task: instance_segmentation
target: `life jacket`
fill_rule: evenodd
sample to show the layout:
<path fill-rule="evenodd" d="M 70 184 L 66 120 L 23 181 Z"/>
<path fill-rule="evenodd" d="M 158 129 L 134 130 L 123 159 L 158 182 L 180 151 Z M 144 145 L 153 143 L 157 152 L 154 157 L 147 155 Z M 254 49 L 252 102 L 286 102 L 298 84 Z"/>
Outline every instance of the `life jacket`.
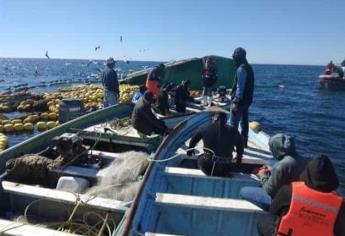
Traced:
<path fill-rule="evenodd" d="M 160 81 L 155 80 L 151 80 L 147 79 L 145 84 L 148 91 L 152 92 L 153 93 L 153 97 L 156 101 L 157 100 L 159 92 L 159 86 L 158 88 L 159 82 Z"/>
<path fill-rule="evenodd" d="M 302 182 L 292 182 L 292 199 L 288 213 L 281 219 L 276 236 L 330 236 L 334 235 L 333 231 L 337 216 L 342 204 L 343 198 L 333 193 L 325 193 L 314 190 L 308 187 Z"/>

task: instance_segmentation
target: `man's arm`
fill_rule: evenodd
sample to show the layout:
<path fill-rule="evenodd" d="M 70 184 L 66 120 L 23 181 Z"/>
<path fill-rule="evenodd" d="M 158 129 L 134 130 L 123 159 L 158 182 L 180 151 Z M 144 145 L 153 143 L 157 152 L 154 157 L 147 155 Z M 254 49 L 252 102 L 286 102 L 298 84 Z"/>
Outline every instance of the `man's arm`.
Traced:
<path fill-rule="evenodd" d="M 234 100 L 233 101 L 234 103 L 238 103 L 242 100 L 245 88 L 246 80 L 247 76 L 247 72 L 246 71 L 243 67 L 239 67 L 236 72 L 237 78 L 237 83 L 236 85 L 237 87 Z"/>
<path fill-rule="evenodd" d="M 147 109 L 143 114 L 144 118 L 145 117 L 147 122 L 149 122 L 152 126 L 156 127 L 160 130 L 164 132 L 168 129 L 163 121 L 158 119 L 152 112 L 150 109 Z"/>
<path fill-rule="evenodd" d="M 282 167 L 278 162 L 273 168 L 270 177 L 269 175 L 265 175 L 260 177 L 261 179 L 263 189 L 273 198 L 282 185 L 283 185 L 287 182 L 286 180 L 288 175 L 290 175 L 287 172 L 287 168 Z"/>
<path fill-rule="evenodd" d="M 189 148 L 194 148 L 198 142 L 202 139 L 202 133 L 201 129 L 198 129 L 196 133 L 191 139 L 189 143 Z M 190 153 L 192 153 L 191 151 Z"/>

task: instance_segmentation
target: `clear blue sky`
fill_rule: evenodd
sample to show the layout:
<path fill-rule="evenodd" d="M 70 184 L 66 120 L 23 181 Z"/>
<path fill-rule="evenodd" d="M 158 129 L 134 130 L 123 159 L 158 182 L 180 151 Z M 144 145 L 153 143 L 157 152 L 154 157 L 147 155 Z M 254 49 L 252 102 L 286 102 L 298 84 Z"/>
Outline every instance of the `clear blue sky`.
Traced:
<path fill-rule="evenodd" d="M 168 60 L 202 56 L 211 54 L 231 57 L 233 49 L 238 46 L 246 47 L 249 61 L 257 63 L 301 64 L 326 64 L 330 59 L 339 62 L 345 58 L 345 0 L 337 0 L 200 0 L 99 0 L 0 0 L 0 57 L 43 57 L 47 49 L 52 58 L 68 58 L 103 59 L 110 56 L 120 59 L 125 57 L 137 60 Z M 94 47 L 101 44 L 101 49 L 95 53 Z M 123 35 L 123 42 L 120 44 L 119 35 Z"/>

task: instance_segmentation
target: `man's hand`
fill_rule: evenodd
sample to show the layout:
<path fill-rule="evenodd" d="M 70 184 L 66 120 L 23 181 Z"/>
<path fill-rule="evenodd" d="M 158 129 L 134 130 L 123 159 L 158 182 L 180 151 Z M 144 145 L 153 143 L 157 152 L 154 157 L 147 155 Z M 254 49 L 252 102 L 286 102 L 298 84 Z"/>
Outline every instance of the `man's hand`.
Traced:
<path fill-rule="evenodd" d="M 242 156 L 238 156 L 238 154 L 234 159 L 236 162 L 236 164 L 240 164 L 242 161 Z"/>
<path fill-rule="evenodd" d="M 233 112 L 237 112 L 238 110 L 238 104 L 233 102 L 231 105 L 231 111 Z"/>
<path fill-rule="evenodd" d="M 259 170 L 256 175 L 261 178 L 264 176 L 265 176 L 269 175 L 271 171 L 271 167 L 270 167 L 266 165 L 262 166 Z"/>
<path fill-rule="evenodd" d="M 186 154 L 188 155 L 186 156 L 190 156 L 194 155 L 194 149 L 189 149 L 191 150 L 188 150 Z"/>

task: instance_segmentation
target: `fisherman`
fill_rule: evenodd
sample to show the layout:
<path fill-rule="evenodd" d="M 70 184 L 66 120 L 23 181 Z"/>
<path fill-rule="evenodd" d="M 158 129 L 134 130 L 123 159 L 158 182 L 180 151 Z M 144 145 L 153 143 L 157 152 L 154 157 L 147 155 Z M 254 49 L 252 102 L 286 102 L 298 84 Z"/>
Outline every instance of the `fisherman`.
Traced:
<path fill-rule="evenodd" d="M 203 67 L 202 75 L 203 81 L 203 103 L 206 107 L 206 105 L 210 107 L 212 104 L 212 95 L 213 85 L 216 83 L 217 79 L 217 73 L 216 66 L 214 62 L 211 57 L 207 57 L 205 60 Z"/>
<path fill-rule="evenodd" d="M 134 104 L 142 97 L 146 90 L 146 86 L 144 85 L 140 85 L 139 89 L 137 90 L 133 96 L 132 100 L 132 104 L 133 102 Z"/>
<path fill-rule="evenodd" d="M 284 184 L 288 184 L 297 179 L 306 164 L 306 160 L 297 154 L 295 146 L 294 138 L 284 134 L 276 134 L 269 139 L 269 147 L 272 154 L 274 158 L 279 161 L 271 168 L 270 166 L 264 166 L 257 171 L 256 175 L 261 181 L 262 187 L 243 187 L 240 191 L 240 197 L 253 203 L 257 205 L 265 210 L 268 210 L 272 200 L 275 196 L 278 191 Z"/>
<path fill-rule="evenodd" d="M 192 83 L 188 80 L 184 80 L 186 81 L 182 81 L 180 85 L 178 85 L 175 91 L 175 95 L 174 100 L 177 112 L 184 113 L 186 112 L 187 102 L 193 102 L 194 100 L 190 95 L 189 88 L 191 84 Z"/>
<path fill-rule="evenodd" d="M 344 59 L 341 64 L 342 70 L 343 70 L 343 74 L 345 74 L 345 59 Z"/>
<path fill-rule="evenodd" d="M 233 155 L 234 147 L 236 147 L 236 163 L 238 164 L 242 162 L 243 146 L 240 134 L 239 134 L 238 130 L 226 124 L 227 122 L 227 111 L 224 110 L 218 107 L 213 107 L 208 110 L 213 111 L 212 123 L 200 127 L 190 141 L 189 145 L 189 149 L 186 154 L 189 156 L 193 155 L 194 151 L 193 149 L 201 139 L 204 145 L 204 154 L 198 157 L 198 166 L 207 176 L 229 176 L 232 166 Z"/>
<path fill-rule="evenodd" d="M 325 69 L 325 73 L 326 75 L 330 75 L 334 72 L 334 68 L 335 64 L 334 66 L 333 61 L 330 61 L 327 65 Z"/>
<path fill-rule="evenodd" d="M 168 115 L 170 113 L 169 108 L 170 107 L 169 102 L 169 94 L 173 87 L 173 84 L 170 83 L 165 85 L 160 88 L 158 97 L 157 102 L 158 109 L 160 113 L 160 114 L 164 115 Z"/>
<path fill-rule="evenodd" d="M 153 104 L 153 93 L 149 91 L 146 91 L 143 96 L 144 97 L 140 98 L 138 102 L 136 103 L 132 113 L 131 119 L 133 126 L 138 132 L 140 134 L 147 135 L 151 135 L 152 133 L 161 134 L 168 134 L 171 130 L 167 128 L 163 121 L 156 118 L 156 116 L 152 113 L 151 106 L 152 102 Z"/>
<path fill-rule="evenodd" d="M 263 218 L 258 225 L 258 233 L 262 236 L 272 236 L 276 235 L 280 236 L 289 235 L 338 236 L 345 236 L 345 204 L 344 199 L 334 192 L 339 184 L 338 178 L 331 162 L 326 155 L 322 155 L 309 162 L 305 170 L 301 173 L 299 182 L 292 182 L 291 184 L 285 185 L 280 189 L 273 200 L 270 210 L 271 216 Z"/>
<path fill-rule="evenodd" d="M 115 70 L 114 69 L 116 61 L 111 57 L 107 59 L 106 66 L 102 73 L 102 82 L 104 89 L 104 107 L 106 107 L 114 105 L 118 103 L 119 91 L 119 84 L 117 74 Z"/>
<path fill-rule="evenodd" d="M 155 100 L 158 98 L 159 88 L 161 84 L 161 80 L 163 77 L 165 73 L 165 68 L 164 64 L 159 64 L 158 66 L 151 70 L 147 77 L 146 84 L 146 86 L 147 90 L 153 93 L 154 99 Z"/>
<path fill-rule="evenodd" d="M 231 92 L 231 115 L 230 122 L 233 127 L 238 128 L 239 123 L 241 123 L 241 134 L 245 148 L 246 146 L 247 148 L 248 134 L 249 129 L 248 124 L 248 111 L 253 99 L 254 83 L 254 74 L 253 70 L 251 66 L 248 62 L 246 58 L 246 51 L 242 48 L 236 48 L 233 54 L 233 58 L 236 69 L 235 77 Z"/>

